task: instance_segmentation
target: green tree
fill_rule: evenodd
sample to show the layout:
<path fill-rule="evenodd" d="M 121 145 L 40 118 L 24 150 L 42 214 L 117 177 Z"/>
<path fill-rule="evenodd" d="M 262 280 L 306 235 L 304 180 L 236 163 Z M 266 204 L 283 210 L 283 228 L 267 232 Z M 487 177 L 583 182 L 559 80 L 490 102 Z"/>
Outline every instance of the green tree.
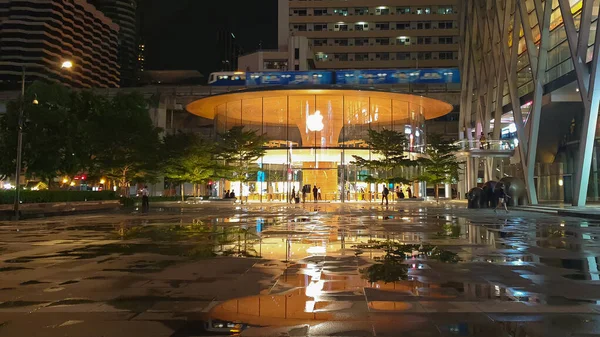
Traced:
<path fill-rule="evenodd" d="M 88 143 L 84 141 L 85 131 L 82 126 L 75 103 L 79 94 L 57 84 L 47 84 L 40 82 L 35 82 L 28 88 L 24 101 L 23 150 L 23 169 L 28 177 L 36 177 L 51 185 L 52 179 L 59 175 L 65 175 L 72 176 L 84 170 L 89 158 Z M 7 160 L 3 160 L 0 166 L 0 171 L 4 174 L 14 174 L 17 142 L 17 132 L 18 116 L 21 104 L 19 100 L 10 102 L 7 106 L 7 113 L 0 118 L 0 151 Z"/>
<path fill-rule="evenodd" d="M 219 133 L 219 141 L 217 149 L 218 157 L 223 160 L 230 170 L 228 175 L 229 179 L 239 181 L 240 193 L 243 191 L 243 183 L 248 182 L 248 177 L 258 171 L 258 167 L 256 164 L 257 159 L 263 156 L 266 153 L 264 147 L 266 140 L 264 135 L 259 135 L 256 130 L 244 130 L 244 126 L 235 126 L 224 133 Z"/>
<path fill-rule="evenodd" d="M 127 189 L 132 181 L 148 180 L 154 178 L 159 167 L 159 153 L 161 143 L 159 137 L 160 129 L 154 126 L 148 112 L 146 99 L 139 93 L 121 93 L 112 98 L 98 114 L 90 116 L 90 121 L 89 125 L 91 134 L 90 138 L 94 146 L 94 167 L 108 177 L 116 181 L 124 194 L 128 194 Z"/>
<path fill-rule="evenodd" d="M 214 159 L 215 143 L 204 139 L 195 134 L 187 133 L 179 133 L 166 136 L 164 140 L 163 162 L 164 172 L 166 177 L 181 184 L 182 199 L 184 195 L 183 182 L 190 182 L 196 185 L 206 183 L 211 179 L 218 175 L 220 167 Z M 197 189 L 195 186 L 194 191 L 196 197 Z"/>
<path fill-rule="evenodd" d="M 371 177 L 371 180 L 379 182 L 388 182 L 392 181 L 397 182 L 410 182 L 404 177 L 400 177 L 394 176 L 394 172 L 397 168 L 410 166 L 415 164 L 415 162 L 407 158 L 405 154 L 407 144 L 407 140 L 404 134 L 398 131 L 390 130 L 384 128 L 380 131 L 369 129 L 367 143 L 373 153 L 380 156 L 380 159 L 365 159 L 357 155 L 353 155 L 354 159 L 353 164 L 373 170 L 379 173 L 379 179 Z"/>
<path fill-rule="evenodd" d="M 433 134 L 428 136 L 428 141 L 425 153 L 427 156 L 418 160 L 423 172 L 418 178 L 418 180 L 425 181 L 434 185 L 436 201 L 440 202 L 438 188 L 440 184 L 447 183 L 451 183 L 457 181 L 459 177 L 459 167 L 461 163 L 456 157 L 456 153 L 460 148 L 452 142 L 443 139 L 441 135 Z"/>

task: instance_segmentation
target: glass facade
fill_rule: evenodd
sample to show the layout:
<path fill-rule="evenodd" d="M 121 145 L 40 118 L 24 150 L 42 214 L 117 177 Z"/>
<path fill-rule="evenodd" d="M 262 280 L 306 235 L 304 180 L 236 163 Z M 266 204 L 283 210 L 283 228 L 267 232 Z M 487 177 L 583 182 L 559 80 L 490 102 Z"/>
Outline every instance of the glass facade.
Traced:
<path fill-rule="evenodd" d="M 382 187 L 366 183 L 365 179 L 370 173 L 366 169 L 353 165 L 354 155 L 369 159 L 377 158 L 366 142 L 369 129 L 379 130 L 386 129 L 404 133 L 408 139 L 407 155 L 415 157 L 423 152 L 426 139 L 425 120 L 428 115 L 444 115 L 452 110 L 452 106 L 440 101 L 419 96 L 379 92 L 335 90 L 277 90 L 264 92 L 259 91 L 240 95 L 232 94 L 209 97 L 201 101 L 213 101 L 203 105 L 189 104 L 188 111 L 213 119 L 216 133 L 222 133 L 235 126 L 243 126 L 247 130 L 254 130 L 267 138 L 266 155 L 257 161 L 258 173 L 249 179 L 247 190 L 239 191 L 240 184 L 232 182 L 221 188 L 234 190 L 236 194 L 255 201 L 289 201 L 293 191 L 302 198 L 303 187 L 307 185 L 306 201 L 313 201 L 313 187 L 317 186 L 317 198 L 324 201 L 370 200 L 376 198 Z"/>

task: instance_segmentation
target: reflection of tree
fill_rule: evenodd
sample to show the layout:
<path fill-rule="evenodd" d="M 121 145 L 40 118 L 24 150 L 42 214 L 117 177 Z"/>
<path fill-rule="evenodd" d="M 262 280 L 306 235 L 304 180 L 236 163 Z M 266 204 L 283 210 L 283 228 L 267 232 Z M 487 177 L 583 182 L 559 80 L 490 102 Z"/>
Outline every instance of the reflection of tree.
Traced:
<path fill-rule="evenodd" d="M 247 228 L 241 227 L 239 228 L 235 228 L 224 231 L 220 240 L 229 246 L 223 250 L 223 255 L 232 256 L 255 257 L 261 257 L 254 247 L 256 243 L 258 243 L 260 239 L 254 228 Z"/>
<path fill-rule="evenodd" d="M 448 223 L 443 225 L 442 230 L 443 228 L 443 232 L 438 233 L 438 235 L 443 236 L 447 236 L 453 238 L 459 238 L 461 234 L 461 228 L 459 225 L 455 225 L 451 223 Z"/>
<path fill-rule="evenodd" d="M 386 283 L 393 282 L 401 280 L 406 280 L 408 277 L 408 266 L 403 263 L 403 259 L 391 258 L 384 258 L 383 261 L 372 265 L 369 267 L 361 270 L 362 275 L 371 282 L 383 281 Z"/>
<path fill-rule="evenodd" d="M 407 279 L 408 266 L 403 262 L 408 258 L 417 257 L 434 260 L 446 263 L 456 263 L 461 260 L 456 253 L 441 249 L 436 246 L 427 245 L 402 244 L 390 241 L 382 243 L 371 243 L 354 246 L 358 251 L 363 251 L 366 249 L 378 249 L 386 251 L 383 259 L 367 268 L 360 270 L 364 277 L 371 282 L 383 281 L 387 283 Z"/>
<path fill-rule="evenodd" d="M 146 224 L 128 227 L 122 224 L 117 228 L 118 234 L 122 239 L 127 240 L 146 239 L 156 243 L 172 243 L 178 247 L 174 251 L 178 252 L 182 255 L 193 258 L 211 257 L 215 255 L 215 243 L 211 239 L 212 233 L 211 228 L 201 221 L 195 221 L 191 224 L 165 225 L 148 225 Z"/>

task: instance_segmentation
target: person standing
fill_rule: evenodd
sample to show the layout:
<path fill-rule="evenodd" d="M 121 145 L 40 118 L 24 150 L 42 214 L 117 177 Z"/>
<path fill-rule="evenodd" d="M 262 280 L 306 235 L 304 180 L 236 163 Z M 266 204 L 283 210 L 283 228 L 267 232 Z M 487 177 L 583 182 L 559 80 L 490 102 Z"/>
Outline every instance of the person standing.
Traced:
<path fill-rule="evenodd" d="M 318 198 L 318 189 L 315 184 L 312 190 L 313 194 L 313 198 L 314 202 L 317 202 Z"/>
<path fill-rule="evenodd" d="M 382 199 L 381 205 L 383 205 L 383 201 L 385 200 L 386 207 L 388 204 L 388 199 L 389 191 L 388 187 L 384 184 L 383 186 Z"/>
<path fill-rule="evenodd" d="M 321 188 L 319 187 L 317 188 L 318 200 L 322 200 Z"/>
<path fill-rule="evenodd" d="M 495 189 L 495 194 L 498 199 L 498 201 L 497 205 L 494 209 L 494 212 L 497 213 L 497 210 L 502 204 L 507 214 L 509 213 L 508 209 L 507 208 L 507 199 L 510 198 L 506 193 L 504 189 L 504 185 L 503 185 L 499 187 L 501 188 Z"/>
<path fill-rule="evenodd" d="M 148 188 L 147 186 L 143 186 L 145 187 L 141 190 L 142 198 L 142 211 L 144 212 L 148 211 L 149 207 L 149 193 Z"/>

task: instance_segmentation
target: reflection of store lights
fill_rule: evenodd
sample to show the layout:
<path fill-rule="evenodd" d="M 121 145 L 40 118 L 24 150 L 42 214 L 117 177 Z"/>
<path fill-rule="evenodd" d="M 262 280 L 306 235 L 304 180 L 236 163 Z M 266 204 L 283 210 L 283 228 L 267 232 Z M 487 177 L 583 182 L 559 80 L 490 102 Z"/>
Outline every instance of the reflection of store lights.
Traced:
<path fill-rule="evenodd" d="M 326 252 L 326 247 L 318 246 L 312 246 L 314 247 L 309 247 L 306 252 L 310 254 L 325 254 Z"/>
<path fill-rule="evenodd" d="M 324 127 L 323 121 L 323 117 L 320 112 L 318 109 L 313 115 L 308 115 L 306 119 L 307 129 L 313 132 L 321 131 Z"/>

